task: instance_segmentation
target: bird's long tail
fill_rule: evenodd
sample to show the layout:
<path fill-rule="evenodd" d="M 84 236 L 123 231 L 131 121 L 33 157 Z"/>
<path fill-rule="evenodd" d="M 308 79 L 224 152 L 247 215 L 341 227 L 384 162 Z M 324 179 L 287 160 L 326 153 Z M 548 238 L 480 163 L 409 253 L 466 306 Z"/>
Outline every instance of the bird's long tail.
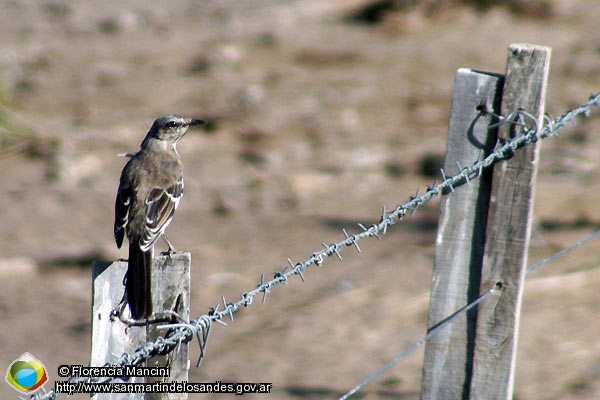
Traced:
<path fill-rule="evenodd" d="M 126 285 L 127 296 L 132 318 L 136 320 L 147 319 L 152 313 L 151 276 L 152 256 L 153 252 L 152 248 L 145 252 L 140 249 L 137 243 L 129 243 L 129 256 Z"/>

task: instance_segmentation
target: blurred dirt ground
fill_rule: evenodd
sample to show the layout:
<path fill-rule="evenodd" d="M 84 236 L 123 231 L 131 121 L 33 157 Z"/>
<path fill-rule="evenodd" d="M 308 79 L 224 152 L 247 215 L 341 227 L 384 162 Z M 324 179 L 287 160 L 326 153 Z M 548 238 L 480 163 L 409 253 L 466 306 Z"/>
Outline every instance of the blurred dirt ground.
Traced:
<path fill-rule="evenodd" d="M 87 364 L 90 357 L 91 260 L 125 257 L 115 246 L 112 235 L 113 201 L 124 159 L 117 154 L 135 151 L 154 118 L 172 112 L 207 119 L 207 128 L 184 138 L 179 147 L 186 173 L 186 195 L 167 233 L 177 248 L 192 252 L 192 315 L 201 315 L 218 302 L 254 288 L 262 273 L 268 276 L 292 260 L 304 259 L 325 243 L 343 238 L 341 229 L 376 221 L 383 205 L 391 208 L 438 177 L 430 175 L 442 160 L 454 73 L 460 67 L 503 73 L 508 44 L 524 41 L 553 47 L 546 111 L 556 116 L 600 89 L 600 8 L 590 1 L 512 1 L 510 6 L 481 8 L 469 2 L 238 0 L 111 1 L 99 2 L 4 0 L 0 9 L 0 167 L 4 176 L 0 198 L 0 369 L 27 351 L 44 362 L 54 382 L 58 364 Z M 273 382 L 273 398 L 333 398 L 345 392 L 424 335 L 438 211 L 434 202 L 391 229 L 382 241 L 364 241 L 361 255 L 347 248 L 343 263 L 330 259 L 323 268 L 310 267 L 304 277 L 272 290 L 266 302 L 242 310 L 228 327 L 215 326 L 203 367 L 191 370 L 190 382 Z M 516 399 L 588 399 L 600 397 L 599 243 L 598 239 L 535 272 L 527 279 L 520 332 L 515 391 Z M 595 109 L 591 118 L 542 143 L 530 264 L 553 254 L 598 228 L 600 222 L 599 137 L 600 113 Z M 419 350 L 361 390 L 362 397 L 418 399 L 422 356 Z M 3 382 L 0 398 L 16 398 L 16 393 Z"/>

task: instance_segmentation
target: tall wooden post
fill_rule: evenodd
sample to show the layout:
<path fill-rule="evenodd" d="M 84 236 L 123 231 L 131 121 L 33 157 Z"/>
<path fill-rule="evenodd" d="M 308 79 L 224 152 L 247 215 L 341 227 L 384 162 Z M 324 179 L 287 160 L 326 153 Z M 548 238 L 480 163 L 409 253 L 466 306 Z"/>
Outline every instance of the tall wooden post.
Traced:
<path fill-rule="evenodd" d="M 512 399 L 520 309 L 531 227 L 535 181 L 537 171 L 539 142 L 518 151 L 511 159 L 496 166 L 494 173 L 481 285 L 482 292 L 488 291 L 496 282 L 502 282 L 503 290 L 479 306 L 471 394 L 471 399 Z M 506 73 L 501 106 L 503 114 L 519 109 L 523 109 L 533 115 L 541 127 L 544 110 L 545 95 L 549 71 L 551 48 L 526 44 L 514 44 L 509 46 Z M 499 136 L 505 138 L 513 137 L 519 128 L 506 123 L 499 129 Z"/>
<path fill-rule="evenodd" d="M 500 281 L 502 289 L 479 305 L 478 311 L 467 315 L 466 319 L 458 320 L 428 343 L 425 352 L 421 399 L 512 399 L 519 313 L 531 226 L 538 146 L 532 145 L 518 151 L 510 160 L 501 163 L 494 168 L 490 186 L 490 175 L 484 175 L 481 180 L 459 188 L 452 195 L 442 199 L 430 304 L 429 329 L 433 328 L 445 317 L 473 300 L 481 293 L 486 293 Z M 530 112 L 541 126 L 544 107 L 544 99 L 549 67 L 550 48 L 524 44 L 510 45 L 502 92 L 501 109 L 504 115 L 519 109 Z M 455 85 L 445 168 L 448 174 L 457 159 L 461 165 L 471 164 L 475 158 L 472 133 L 477 125 L 474 107 L 486 102 L 489 110 L 498 110 L 488 102 L 497 103 L 498 89 L 492 97 L 480 95 L 495 86 L 470 71 L 459 70 Z M 506 123 L 498 131 L 498 138 L 511 138 L 521 129 L 512 124 Z M 485 140 L 493 140 L 493 133 L 489 132 Z M 468 121 L 476 121 L 467 129 Z"/>
<path fill-rule="evenodd" d="M 114 363 L 124 353 L 130 353 L 143 344 L 167 333 L 163 330 L 157 330 L 157 326 L 167 323 L 152 323 L 142 326 L 128 326 L 120 320 L 110 318 L 111 312 L 118 307 L 124 292 L 123 278 L 127 269 L 127 262 L 116 261 L 112 263 L 95 262 L 93 266 L 92 342 L 91 366 L 101 366 Z M 185 319 L 189 319 L 190 289 L 190 273 L 191 257 L 190 253 L 177 253 L 170 256 L 157 256 L 153 258 L 152 275 L 153 312 L 158 315 L 165 310 L 175 311 Z M 164 356 L 156 356 L 146 363 L 147 367 L 164 366 L 170 367 L 170 377 L 161 379 L 166 382 L 181 381 L 188 381 L 188 344 L 180 344 L 176 351 Z M 152 399 L 187 400 L 187 394 L 166 393 L 156 394 L 128 394 L 106 393 L 93 395 L 93 400 L 131 400 Z M 156 382 L 157 378 L 130 378 L 127 383 Z"/>
<path fill-rule="evenodd" d="M 431 330 L 446 317 L 478 297 L 487 222 L 487 211 L 491 186 L 491 171 L 485 171 L 480 178 L 456 189 L 452 195 L 442 197 L 441 201 L 428 322 L 428 326 Z M 488 155 L 496 143 L 497 130 L 489 130 L 489 125 L 494 122 L 489 114 L 478 118 L 477 108 L 481 107 L 499 114 L 503 76 L 463 69 L 459 69 L 455 78 L 444 169 L 447 175 L 458 173 L 458 167 L 470 165 L 480 157 Z M 473 311 L 433 337 L 426 345 L 423 370 L 421 399 L 462 399 L 469 389 L 471 373 L 471 362 L 474 346 L 476 318 Z"/>

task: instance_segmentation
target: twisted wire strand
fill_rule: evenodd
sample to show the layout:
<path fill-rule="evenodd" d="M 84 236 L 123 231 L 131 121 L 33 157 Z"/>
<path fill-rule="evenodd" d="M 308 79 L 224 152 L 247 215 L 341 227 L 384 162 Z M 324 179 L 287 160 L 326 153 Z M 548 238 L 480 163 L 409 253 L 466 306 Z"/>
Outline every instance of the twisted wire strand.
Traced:
<path fill-rule="evenodd" d="M 254 289 L 241 295 L 239 300 L 229 303 L 223 296 L 222 303 L 218 304 L 207 313 L 193 320 L 162 326 L 170 331 L 164 336 L 143 345 L 131 353 L 124 353 L 112 366 L 137 366 L 157 354 L 166 354 L 171 352 L 181 343 L 187 343 L 197 338 L 201 353 L 196 366 L 200 365 L 205 354 L 212 323 L 216 322 L 227 325 L 223 318 L 228 317 L 233 321 L 233 314 L 242 307 L 247 307 L 252 304 L 255 297 L 261 294 L 263 304 L 271 288 L 278 285 L 287 283 L 290 278 L 297 275 L 304 281 L 303 271 L 312 265 L 322 266 L 326 258 L 335 256 L 342 262 L 341 250 L 345 247 L 353 247 L 360 253 L 359 241 L 368 237 L 381 239 L 380 233 L 385 235 L 388 227 L 403 219 L 409 211 L 412 216 L 420 206 L 443 193 L 448 193 L 480 176 L 483 170 L 512 156 L 516 150 L 542 139 L 554 136 L 570 122 L 575 123 L 577 117 L 582 116 L 588 117 L 592 107 L 600 107 L 600 92 L 590 96 L 588 101 L 566 112 L 557 118 L 544 117 L 542 128 L 536 122 L 531 126 L 515 118 L 532 120 L 531 115 L 523 110 L 516 110 L 504 117 L 499 117 L 499 124 L 509 123 L 521 128 L 521 133 L 499 145 L 487 156 L 462 169 L 455 176 L 447 176 L 442 169 L 442 182 L 429 185 L 423 194 L 419 194 L 419 189 L 406 203 L 398 205 L 389 212 L 384 206 L 379 223 L 366 226 L 358 224 L 361 230 L 358 234 L 349 234 L 346 229 L 341 230 L 346 238 L 330 244 L 323 242 L 323 248 L 316 251 L 308 258 L 295 264 L 288 258 L 288 265 L 280 272 L 275 272 L 273 279 L 265 281 L 264 274 Z M 90 382 L 107 383 L 116 378 L 76 377 L 67 380 L 71 382 Z M 32 395 L 28 400 L 55 400 L 58 394 L 50 390 L 46 393 Z M 490 112 L 479 110 L 484 114 Z"/>

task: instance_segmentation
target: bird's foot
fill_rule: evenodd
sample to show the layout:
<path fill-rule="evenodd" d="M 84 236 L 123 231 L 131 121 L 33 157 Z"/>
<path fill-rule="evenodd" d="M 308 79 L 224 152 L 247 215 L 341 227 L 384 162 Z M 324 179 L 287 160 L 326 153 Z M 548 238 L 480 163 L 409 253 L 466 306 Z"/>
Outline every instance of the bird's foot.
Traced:
<path fill-rule="evenodd" d="M 125 322 L 125 319 L 123 315 L 125 308 L 127 303 L 123 300 L 121 300 L 121 302 L 112 310 L 111 311 L 109 315 L 111 321 L 118 319 L 124 322 Z"/>
<path fill-rule="evenodd" d="M 165 234 L 161 234 L 161 236 L 166 243 L 168 247 L 168 250 L 164 252 L 159 253 L 164 256 L 168 256 L 169 257 L 177 252 L 173 245 L 171 243 L 167 238 Z"/>
<path fill-rule="evenodd" d="M 126 294 L 125 293 L 122 299 L 116 307 L 110 312 L 109 317 L 111 321 L 118 320 L 125 324 L 129 327 L 134 326 L 142 326 L 146 325 L 146 320 L 136 320 L 132 319 L 127 315 L 125 315 L 125 310 L 127 306 Z M 124 283 L 125 285 L 125 278 Z"/>
<path fill-rule="evenodd" d="M 117 319 L 129 327 L 136 326 L 144 326 L 151 322 L 150 319 L 144 319 L 138 320 L 132 319 L 125 315 L 124 311 L 125 309 L 126 303 L 123 303 L 123 305 L 120 305 L 111 311 L 110 316 L 111 321 L 115 321 Z"/>

